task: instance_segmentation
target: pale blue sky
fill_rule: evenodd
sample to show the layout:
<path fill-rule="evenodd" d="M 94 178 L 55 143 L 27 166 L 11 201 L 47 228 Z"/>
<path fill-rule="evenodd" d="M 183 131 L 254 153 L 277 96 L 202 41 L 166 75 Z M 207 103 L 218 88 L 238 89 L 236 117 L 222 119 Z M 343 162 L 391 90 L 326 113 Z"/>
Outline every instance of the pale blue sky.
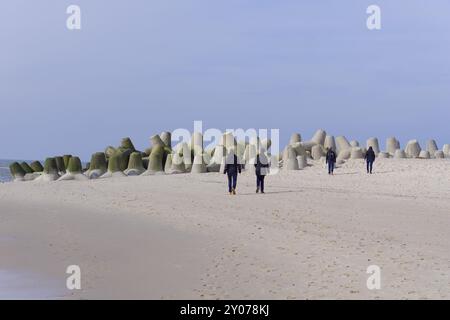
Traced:
<path fill-rule="evenodd" d="M 387 136 L 396 135 L 404 145 L 407 139 L 418 138 L 422 143 L 432 136 L 440 144 L 449 143 L 450 95 L 450 2 L 446 0 L 371 1 L 231 0 L 114 0 L 38 0 L 34 1 L 6 0 L 0 4 L 0 158 L 42 159 L 48 156 L 69 153 L 88 159 L 91 153 L 119 143 L 122 137 L 129 136 L 141 150 L 149 145 L 148 138 L 152 134 L 181 127 L 191 129 L 195 120 L 203 120 L 204 127 L 225 128 L 280 128 L 283 145 L 292 132 L 300 132 L 307 138 L 319 127 L 332 134 L 365 141 L 367 137 L 378 136 L 383 144 Z M 66 30 L 66 9 L 69 4 L 79 4 L 82 10 L 82 31 Z M 382 8 L 382 31 L 369 31 L 366 27 L 366 7 L 376 3 Z"/>

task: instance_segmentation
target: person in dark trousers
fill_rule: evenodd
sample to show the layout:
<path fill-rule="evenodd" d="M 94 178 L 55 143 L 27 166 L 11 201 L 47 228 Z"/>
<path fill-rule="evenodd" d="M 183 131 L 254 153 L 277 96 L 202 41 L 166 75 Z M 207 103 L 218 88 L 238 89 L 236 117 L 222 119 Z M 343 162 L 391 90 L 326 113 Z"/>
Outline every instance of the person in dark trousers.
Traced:
<path fill-rule="evenodd" d="M 224 174 L 227 174 L 228 178 L 228 183 L 229 191 L 230 195 L 235 195 L 236 193 L 237 179 L 237 175 L 241 173 L 241 165 L 238 161 L 237 155 L 233 154 L 228 157 L 225 165 Z"/>
<path fill-rule="evenodd" d="M 376 155 L 375 154 L 372 147 L 369 147 L 369 148 L 366 153 L 365 158 L 367 165 L 367 173 L 370 174 L 368 173 L 372 174 L 373 164 L 375 160 Z"/>
<path fill-rule="evenodd" d="M 332 148 L 327 148 L 326 160 L 326 164 L 328 164 L 328 173 L 329 175 L 333 175 L 336 161 L 336 154 Z"/>
<path fill-rule="evenodd" d="M 256 162 L 254 165 L 255 166 L 256 182 L 257 186 L 256 193 L 260 193 L 258 192 L 264 193 L 264 179 L 268 172 L 269 165 L 267 157 L 263 154 L 257 155 Z"/>

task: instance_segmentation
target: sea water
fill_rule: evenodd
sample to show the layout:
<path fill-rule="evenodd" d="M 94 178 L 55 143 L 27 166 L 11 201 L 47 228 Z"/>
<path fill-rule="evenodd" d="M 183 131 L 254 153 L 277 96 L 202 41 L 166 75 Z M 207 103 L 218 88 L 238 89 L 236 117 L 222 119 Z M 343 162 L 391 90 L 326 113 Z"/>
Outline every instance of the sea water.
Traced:
<path fill-rule="evenodd" d="M 1 160 L 0 158 L 0 182 L 6 182 L 11 181 L 12 178 L 10 174 L 9 165 L 13 162 L 15 161 L 11 160 Z"/>

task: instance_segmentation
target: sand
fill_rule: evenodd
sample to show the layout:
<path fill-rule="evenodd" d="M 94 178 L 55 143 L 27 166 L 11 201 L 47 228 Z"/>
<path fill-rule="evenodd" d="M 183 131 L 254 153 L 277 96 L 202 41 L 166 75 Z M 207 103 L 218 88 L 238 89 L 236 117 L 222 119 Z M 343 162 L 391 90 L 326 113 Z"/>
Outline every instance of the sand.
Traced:
<path fill-rule="evenodd" d="M 114 299 L 118 298 L 159 299 L 450 299 L 450 161 L 446 159 L 426 160 L 380 159 L 375 162 L 374 175 L 366 175 L 363 160 L 351 160 L 336 170 L 335 176 L 327 176 L 324 164 L 319 161 L 304 170 L 283 172 L 266 178 L 266 195 L 255 194 L 255 176 L 244 172 L 238 179 L 238 195 L 228 196 L 225 176 L 219 173 L 142 176 L 83 181 L 8 183 L 0 185 L 0 279 L 0 298 L 11 297 L 73 299 Z M 82 272 L 82 290 L 69 291 L 65 287 L 67 265 L 78 264 Z M 368 265 L 378 265 L 381 269 L 381 290 L 369 290 L 366 286 Z"/>

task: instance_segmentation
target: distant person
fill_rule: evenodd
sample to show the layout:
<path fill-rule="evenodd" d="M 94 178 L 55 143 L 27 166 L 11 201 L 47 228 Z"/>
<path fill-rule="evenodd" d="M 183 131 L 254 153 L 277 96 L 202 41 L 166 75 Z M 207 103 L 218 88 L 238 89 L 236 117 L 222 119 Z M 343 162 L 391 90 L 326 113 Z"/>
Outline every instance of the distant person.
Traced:
<path fill-rule="evenodd" d="M 336 154 L 332 148 L 327 148 L 326 159 L 326 164 L 328 164 L 328 173 L 329 175 L 333 175 L 336 161 Z"/>
<path fill-rule="evenodd" d="M 228 178 L 228 183 L 229 191 L 230 195 L 235 195 L 236 193 L 237 180 L 238 172 L 240 175 L 241 171 L 241 165 L 238 160 L 237 156 L 233 153 L 230 153 L 227 157 L 225 165 L 224 174 L 227 174 Z"/>
<path fill-rule="evenodd" d="M 366 153 L 365 158 L 367 165 L 367 173 L 370 174 L 368 173 L 372 174 L 373 164 L 375 160 L 376 155 L 375 154 L 372 147 L 369 147 L 369 148 Z"/>
<path fill-rule="evenodd" d="M 256 180 L 257 190 L 256 188 L 256 193 L 260 193 L 258 192 L 264 193 L 264 179 L 267 174 L 268 174 L 269 166 L 268 160 L 265 154 L 264 153 L 260 153 L 256 158 L 256 163 L 254 164 L 255 168 Z"/>

